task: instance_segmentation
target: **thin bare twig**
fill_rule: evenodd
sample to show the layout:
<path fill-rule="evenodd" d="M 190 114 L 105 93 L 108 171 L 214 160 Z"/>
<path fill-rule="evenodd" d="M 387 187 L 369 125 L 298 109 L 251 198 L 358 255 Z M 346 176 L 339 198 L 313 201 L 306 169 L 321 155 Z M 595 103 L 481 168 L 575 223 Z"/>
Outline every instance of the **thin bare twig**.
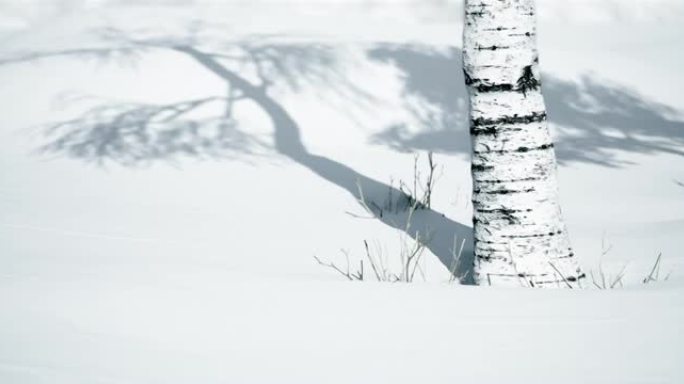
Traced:
<path fill-rule="evenodd" d="M 317 256 L 313 256 L 314 258 L 320 265 L 331 268 L 338 272 L 344 276 L 351 281 L 353 281 L 354 277 L 350 273 L 348 268 L 346 272 L 342 270 L 333 263 L 332 262 L 326 263 L 320 260 Z"/>
<path fill-rule="evenodd" d="M 549 263 L 552 267 L 561 277 L 568 287 L 572 289 L 574 288 L 569 282 L 565 276 L 562 273 L 553 263 L 549 261 Z"/>

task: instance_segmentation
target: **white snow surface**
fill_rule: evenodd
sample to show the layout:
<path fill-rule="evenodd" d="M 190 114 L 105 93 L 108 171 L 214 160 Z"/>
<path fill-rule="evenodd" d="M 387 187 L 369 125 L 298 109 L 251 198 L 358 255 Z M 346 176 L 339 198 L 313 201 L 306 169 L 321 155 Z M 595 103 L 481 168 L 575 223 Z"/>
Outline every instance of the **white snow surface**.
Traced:
<path fill-rule="evenodd" d="M 613 290 L 508 290 L 450 284 L 444 255 L 428 251 L 422 259 L 423 274 L 412 284 L 351 281 L 315 263 L 313 256 L 344 266 L 343 248 L 354 263 L 364 257 L 364 239 L 393 261 L 407 237 L 388 220 L 369 219 L 355 197 L 357 180 L 372 196 L 402 181 L 412 184 L 414 155 L 434 151 L 439 174 L 427 223 L 444 240 L 453 228 L 469 227 L 471 214 L 466 96 L 460 66 L 461 7 L 458 2 L 270 1 L 238 2 L 125 1 L 5 2 L 0 3 L 0 383 L 551 383 L 684 383 L 684 123 L 684 35 L 681 1 L 540 0 L 540 49 L 546 99 L 559 157 L 560 194 L 573 245 L 585 271 L 616 276 L 625 265 L 624 288 Z M 292 118 L 300 137 L 273 125 L 263 107 L 247 99 L 234 104 L 234 122 L 224 120 L 224 106 L 214 101 L 185 116 L 182 125 L 159 123 L 155 128 L 178 127 L 176 134 L 135 136 L 137 126 L 107 126 L 87 111 L 97 107 L 125 108 L 185 102 L 210 97 L 226 97 L 227 82 L 195 57 L 170 48 L 185 44 L 207 53 L 233 55 L 237 46 L 264 47 L 285 70 L 266 69 L 269 96 Z M 663 258 L 659 282 L 642 285 L 659 252 Z M 219 121 L 231 135 L 220 147 L 209 133 Z M 255 84 L 259 78 L 251 65 L 230 68 Z M 52 132 L 58 122 L 75 121 Z"/>

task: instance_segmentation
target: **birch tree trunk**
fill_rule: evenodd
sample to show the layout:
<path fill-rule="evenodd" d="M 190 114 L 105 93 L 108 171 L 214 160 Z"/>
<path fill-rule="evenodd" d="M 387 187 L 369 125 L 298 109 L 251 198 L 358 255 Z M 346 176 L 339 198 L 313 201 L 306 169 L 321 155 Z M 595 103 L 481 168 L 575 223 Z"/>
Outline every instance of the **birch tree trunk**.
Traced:
<path fill-rule="evenodd" d="M 536 42 L 536 16 L 534 0 L 465 0 L 464 55 L 464 75 L 470 98 L 470 130 L 473 147 L 472 160 L 475 254 L 475 281 L 480 285 L 576 287 L 585 276 L 581 271 L 572 250 L 559 207 L 556 176 L 556 159 L 547 123 L 547 116 L 541 89 Z"/>

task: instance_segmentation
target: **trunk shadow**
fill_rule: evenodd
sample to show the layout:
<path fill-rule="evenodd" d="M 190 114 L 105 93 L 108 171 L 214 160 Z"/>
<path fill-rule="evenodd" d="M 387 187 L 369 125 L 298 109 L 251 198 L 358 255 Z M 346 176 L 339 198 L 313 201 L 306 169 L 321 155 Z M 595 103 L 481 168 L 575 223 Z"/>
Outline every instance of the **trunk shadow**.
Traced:
<path fill-rule="evenodd" d="M 389 192 L 394 196 L 400 196 L 404 193 L 391 186 L 368 177 L 347 166 L 326 157 L 309 153 L 302 142 L 299 127 L 294 119 L 278 102 L 267 95 L 266 91 L 247 82 L 238 75 L 222 66 L 210 55 L 189 47 L 179 47 L 181 51 L 186 52 L 198 62 L 240 90 L 246 97 L 255 102 L 267 113 L 273 124 L 274 130 L 275 147 L 278 152 L 310 170 L 322 178 L 345 190 L 358 200 L 363 198 L 375 202 L 381 206 Z M 429 232 L 430 240 L 426 245 L 445 267 L 457 277 L 462 277 L 462 283 L 472 283 L 473 247 L 473 235 L 471 227 L 448 218 L 443 214 L 428 208 L 417 210 L 411 219 L 411 227 L 406 233 L 413 238 L 422 237 Z M 388 214 L 375 214 L 376 218 L 385 224 L 398 230 L 405 231 L 409 212 L 404 210 Z M 453 256 L 454 238 L 464 242 L 464 248 L 460 260 L 455 261 Z"/>

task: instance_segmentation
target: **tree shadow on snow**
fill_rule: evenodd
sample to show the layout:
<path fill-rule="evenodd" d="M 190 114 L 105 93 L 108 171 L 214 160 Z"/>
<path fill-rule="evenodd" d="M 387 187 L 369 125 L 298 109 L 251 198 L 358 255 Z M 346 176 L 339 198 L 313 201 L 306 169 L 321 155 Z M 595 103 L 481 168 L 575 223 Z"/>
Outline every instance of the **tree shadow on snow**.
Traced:
<path fill-rule="evenodd" d="M 403 196 L 402 192 L 323 155 L 310 153 L 303 143 L 298 122 L 272 94 L 274 87 L 284 85 L 296 90 L 324 83 L 343 99 L 353 103 L 372 102 L 372 97 L 354 84 L 339 65 L 334 47 L 322 44 L 274 42 L 270 39 L 246 38 L 206 48 L 195 35 L 184 38 L 134 38 L 113 29 L 103 34 L 111 45 L 100 48 L 31 53 L 0 61 L 0 65 L 60 56 L 71 56 L 111 61 L 137 57 L 151 50 L 167 50 L 191 59 L 225 84 L 226 93 L 161 105 L 137 103 L 100 103 L 73 119 L 49 125 L 44 132 L 46 142 L 40 149 L 42 153 L 67 156 L 100 165 L 112 161 L 129 167 L 186 156 L 202 158 L 237 158 L 269 147 L 351 194 L 356 199 L 372 202 L 371 206 L 383 207 L 388 195 Z M 612 150 L 646 153 L 663 152 L 684 155 L 680 148 L 684 143 L 684 123 L 667 117 L 676 113 L 664 106 L 647 102 L 632 92 L 585 79 L 579 84 L 546 76 L 544 88 L 550 118 L 558 129 L 557 150 L 561 162 L 586 162 L 608 166 L 624 166 L 612 156 Z M 376 44 L 366 50 L 368 59 L 396 67 L 403 76 L 404 106 L 413 119 L 395 124 L 372 136 L 371 141 L 403 151 L 421 150 L 468 155 L 470 150 L 467 117 L 467 98 L 461 73 L 460 51 L 455 48 L 440 49 L 424 45 Z M 448 269 L 468 283 L 473 261 L 472 226 L 457 222 L 430 208 L 420 209 L 411 218 L 412 228 L 406 228 L 408 211 L 384 212 L 371 208 L 376 219 L 413 237 L 431 235 L 427 246 Z M 234 115 L 235 107 L 244 102 L 252 103 L 265 113 L 274 128 L 270 143 L 243 130 Z M 454 267 L 454 241 L 465 243 L 461 258 Z M 202 109 L 218 109 L 222 113 L 205 114 L 198 114 Z"/>
<path fill-rule="evenodd" d="M 471 227 L 447 218 L 444 214 L 424 206 L 411 214 L 407 209 L 383 211 L 388 196 L 406 196 L 403 191 L 364 175 L 345 165 L 324 156 L 310 153 L 302 142 L 299 125 L 281 103 L 268 93 L 278 81 L 295 89 L 311 81 L 333 84 L 338 94 L 358 99 L 368 97 L 337 71 L 332 50 L 328 46 L 313 44 L 274 44 L 256 39 L 230 43 L 218 51 L 201 48 L 191 39 L 133 39 L 111 29 L 106 35 L 117 43 L 116 48 L 84 49 L 46 53 L 34 53 L 8 60 L 3 63 L 28 61 L 57 56 L 74 56 L 106 60 L 123 55 L 137 56 L 148 50 L 169 50 L 187 56 L 225 83 L 228 94 L 188 100 L 163 105 L 132 103 L 108 103 L 97 105 L 74 119 L 49 125 L 44 132 L 48 142 L 39 149 L 41 153 L 63 155 L 101 165 L 110 162 L 133 166 L 185 156 L 220 158 L 247 154 L 266 144 L 242 131 L 233 116 L 234 108 L 245 100 L 257 105 L 269 118 L 273 127 L 273 145 L 276 152 L 307 168 L 317 175 L 345 190 L 371 210 L 374 217 L 389 226 L 405 232 L 415 239 L 424 240 L 429 232 L 429 241 L 426 245 L 445 267 L 465 283 L 471 283 L 473 244 Z M 218 117 L 200 119 L 192 116 L 198 110 L 219 103 L 225 111 Z M 454 261 L 454 241 L 464 242 L 460 260 Z M 410 215 L 411 227 L 406 227 Z"/>
<path fill-rule="evenodd" d="M 635 92 L 619 86 L 600 82 L 585 76 L 578 83 L 544 75 L 543 89 L 551 125 L 554 129 L 557 156 L 561 164 L 580 162 L 612 167 L 628 165 L 616 158 L 616 151 L 622 151 L 647 154 L 663 152 L 684 156 L 684 120 L 676 118 L 679 112 L 665 105 L 647 101 Z M 415 110 L 418 122 L 393 125 L 374 135 L 371 139 L 374 143 L 386 145 L 401 151 L 423 150 L 468 155 L 470 151 L 469 140 L 463 139 L 468 133 L 468 112 L 467 95 L 461 70 L 461 51 L 456 48 L 438 50 L 433 47 L 409 45 L 380 45 L 368 51 L 371 59 L 395 65 L 404 75 L 404 96 L 407 109 Z"/>

